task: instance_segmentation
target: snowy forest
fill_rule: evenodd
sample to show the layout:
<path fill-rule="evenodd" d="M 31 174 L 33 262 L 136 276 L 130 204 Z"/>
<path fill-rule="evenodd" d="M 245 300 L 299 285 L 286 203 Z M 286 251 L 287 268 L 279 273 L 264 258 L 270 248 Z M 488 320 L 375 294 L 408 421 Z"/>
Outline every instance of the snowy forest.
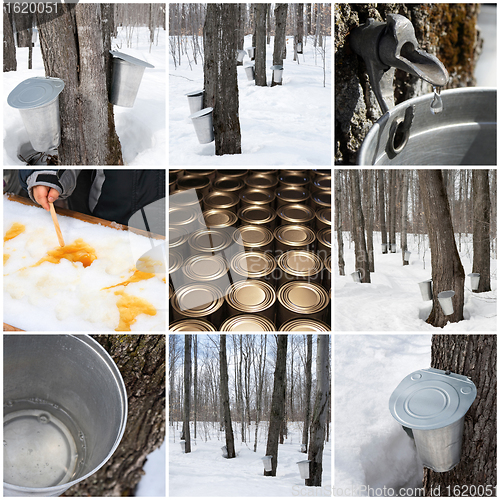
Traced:
<path fill-rule="evenodd" d="M 309 487 L 320 487 L 326 491 L 331 487 L 331 407 L 330 396 L 331 374 L 331 348 L 329 335 L 268 334 L 260 335 L 241 334 L 227 335 L 190 334 L 180 335 L 169 334 L 169 496 L 293 496 L 294 492 L 307 492 Z"/>
<path fill-rule="evenodd" d="M 497 249 L 497 170 L 471 169 L 449 170 L 335 170 L 335 245 L 337 254 L 335 289 L 335 324 L 337 330 L 431 330 L 436 327 L 446 330 L 477 330 L 496 331 Z"/>
<path fill-rule="evenodd" d="M 221 4 L 169 4 L 169 51 L 170 165 L 232 165 L 331 165 L 331 4 L 236 4 Z"/>

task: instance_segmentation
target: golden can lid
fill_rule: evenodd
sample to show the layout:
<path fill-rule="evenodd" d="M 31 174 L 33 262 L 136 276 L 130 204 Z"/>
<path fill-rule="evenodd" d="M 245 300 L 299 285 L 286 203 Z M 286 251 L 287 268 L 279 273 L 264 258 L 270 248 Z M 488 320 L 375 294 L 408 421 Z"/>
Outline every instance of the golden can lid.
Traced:
<path fill-rule="evenodd" d="M 276 262 L 273 256 L 268 253 L 257 251 L 250 251 L 248 252 L 241 252 L 236 254 L 231 260 L 231 270 L 241 276 L 247 277 L 250 279 L 257 279 L 266 277 L 276 269 Z"/>
<path fill-rule="evenodd" d="M 273 233 L 265 227 L 253 225 L 240 226 L 241 227 L 233 233 L 232 237 L 235 242 L 242 245 L 246 248 L 255 248 L 264 247 L 270 244 L 273 240 Z"/>
<path fill-rule="evenodd" d="M 309 174 L 301 173 L 289 172 L 285 174 L 280 174 L 279 178 L 279 182 L 281 186 L 290 186 L 294 187 L 305 186 L 309 184 L 310 180 Z"/>
<path fill-rule="evenodd" d="M 243 191 L 239 194 L 240 200 L 244 203 L 254 205 L 267 205 L 271 203 L 275 200 L 275 194 L 273 191 L 264 189 L 251 188 Z"/>
<path fill-rule="evenodd" d="M 169 207 L 169 226 L 182 226 L 191 224 L 197 222 L 199 211 L 192 207 Z"/>
<path fill-rule="evenodd" d="M 330 254 L 325 258 L 324 263 L 325 268 L 330 272 L 330 275 L 332 271 L 331 262 L 331 254 Z"/>
<path fill-rule="evenodd" d="M 188 240 L 189 246 L 196 252 L 207 253 L 214 253 L 222 251 L 229 247 L 231 243 L 231 237 L 226 232 L 216 229 L 210 228 L 212 229 L 200 229 L 190 234 Z"/>
<path fill-rule="evenodd" d="M 317 232 L 317 237 L 318 243 L 323 245 L 328 248 L 331 248 L 331 227 L 326 227 Z"/>
<path fill-rule="evenodd" d="M 305 279 L 309 277 L 314 276 L 321 272 L 323 268 L 323 265 L 320 258 L 315 253 L 304 250 L 289 250 L 281 255 L 278 259 L 278 267 L 284 272 L 295 277 Z"/>
<path fill-rule="evenodd" d="M 288 225 L 280 226 L 275 229 L 274 236 L 276 240 L 287 246 L 294 247 L 302 247 L 306 245 L 311 245 L 315 241 L 316 237 L 314 232 L 310 227 L 290 224 Z"/>
<path fill-rule="evenodd" d="M 324 175 L 316 177 L 313 183 L 314 189 L 325 190 L 331 190 L 331 175 Z"/>
<path fill-rule="evenodd" d="M 277 188 L 275 192 L 278 199 L 286 203 L 298 204 L 307 202 L 310 197 L 310 193 L 305 187 L 295 186 L 282 186 Z"/>
<path fill-rule="evenodd" d="M 326 225 L 331 226 L 331 207 L 327 207 L 329 208 L 322 208 L 318 210 L 317 210 L 315 215 L 316 219 Z"/>
<path fill-rule="evenodd" d="M 248 174 L 248 170 L 240 169 L 220 169 L 222 170 L 217 170 L 217 172 L 218 176 L 222 177 L 226 177 L 241 178 L 247 175 Z"/>
<path fill-rule="evenodd" d="M 307 332 L 330 332 L 331 328 L 325 323 L 321 321 L 313 319 L 305 318 L 296 318 L 290 320 L 286 322 L 280 327 L 279 331 L 284 332 L 304 331 Z"/>
<path fill-rule="evenodd" d="M 182 267 L 183 259 L 181 255 L 181 254 L 174 250 L 169 249 L 169 274 L 175 273 L 177 271 Z"/>
<path fill-rule="evenodd" d="M 186 260 L 182 269 L 185 276 L 194 282 L 206 282 L 216 280 L 227 275 L 228 265 L 225 259 L 220 255 L 212 255 L 207 254 L 203 255 L 195 255 L 190 257 Z"/>
<path fill-rule="evenodd" d="M 224 301 L 223 293 L 218 287 L 204 283 L 202 284 L 190 284 L 180 287 L 176 292 L 172 300 L 172 308 L 179 313 L 192 318 L 202 318 L 217 311 L 223 305 Z"/>
<path fill-rule="evenodd" d="M 211 184 L 210 180 L 207 176 L 203 175 L 195 175 L 189 174 L 182 177 L 178 178 L 177 183 L 179 190 L 200 189 L 208 188 Z"/>
<path fill-rule="evenodd" d="M 231 227 L 236 225 L 238 221 L 237 215 L 233 212 L 228 210 L 220 209 L 211 209 L 203 212 L 199 217 L 199 221 L 201 226 L 205 225 L 208 228 L 214 229 Z"/>
<path fill-rule="evenodd" d="M 324 208 L 331 207 L 331 190 L 325 189 L 323 190 L 319 190 L 313 193 L 312 195 L 312 199 L 319 207 Z"/>
<path fill-rule="evenodd" d="M 312 172 L 316 179 L 319 176 L 331 176 L 331 170 L 329 169 L 312 169 Z"/>
<path fill-rule="evenodd" d="M 176 190 L 171 192 L 168 198 L 169 209 L 176 207 L 181 208 L 192 207 L 196 208 L 200 206 L 203 200 L 203 196 L 201 192 L 194 190 Z"/>
<path fill-rule="evenodd" d="M 276 170 L 272 169 L 273 170 L 257 169 L 253 169 L 255 170 L 250 170 L 250 173 L 253 175 L 276 175 Z"/>
<path fill-rule="evenodd" d="M 223 322 L 220 328 L 221 332 L 236 331 L 251 331 L 274 332 L 276 331 L 275 324 L 265 317 L 257 315 L 248 314 L 245 314 L 232 317 Z"/>
<path fill-rule="evenodd" d="M 185 229 L 181 226 L 170 226 L 168 231 L 169 239 L 169 248 L 174 249 L 180 247 L 188 241 L 189 236 Z"/>
<path fill-rule="evenodd" d="M 217 332 L 216 328 L 209 322 L 204 320 L 192 319 L 183 319 L 170 324 L 169 327 L 169 331 L 180 332 L 178 331 L 189 332 Z"/>
<path fill-rule="evenodd" d="M 300 315 L 306 315 L 320 312 L 328 306 L 329 302 L 329 296 L 325 289 L 320 285 L 313 282 L 301 281 L 291 281 L 282 285 L 277 292 L 278 301 L 289 310 Z"/>
<path fill-rule="evenodd" d="M 246 185 L 250 188 L 269 189 L 274 190 L 278 183 L 278 181 L 275 175 L 274 170 L 271 174 L 264 173 L 254 174 L 245 180 Z"/>
<path fill-rule="evenodd" d="M 315 211 L 310 207 L 306 205 L 300 204 L 291 204 L 287 205 L 283 205 L 277 209 L 277 216 L 281 219 L 282 223 L 287 224 L 308 224 L 314 219 L 315 215 Z"/>
<path fill-rule="evenodd" d="M 242 208 L 238 211 L 238 216 L 240 220 L 244 224 L 248 224 L 263 225 L 268 224 L 274 221 L 276 217 L 276 214 L 273 209 L 265 206 L 255 205 L 249 205 Z"/>
<path fill-rule="evenodd" d="M 245 184 L 243 180 L 237 177 L 224 176 L 226 177 L 221 177 L 215 180 L 213 184 L 214 189 L 218 191 L 233 192 L 237 192 L 244 188 Z"/>
<path fill-rule="evenodd" d="M 233 193 L 224 191 L 213 191 L 204 197 L 204 204 L 207 209 L 229 209 L 234 207 L 238 205 L 239 199 L 237 195 Z"/>
<path fill-rule="evenodd" d="M 234 309 L 246 313 L 258 313 L 272 307 L 276 300 L 276 293 L 273 287 L 264 281 L 258 280 L 250 280 L 246 281 L 239 281 L 229 286 L 226 292 L 226 302 Z"/>
<path fill-rule="evenodd" d="M 190 170 L 186 170 L 187 175 L 208 176 L 215 174 L 215 169 L 210 170 L 196 169 L 192 169 Z"/>

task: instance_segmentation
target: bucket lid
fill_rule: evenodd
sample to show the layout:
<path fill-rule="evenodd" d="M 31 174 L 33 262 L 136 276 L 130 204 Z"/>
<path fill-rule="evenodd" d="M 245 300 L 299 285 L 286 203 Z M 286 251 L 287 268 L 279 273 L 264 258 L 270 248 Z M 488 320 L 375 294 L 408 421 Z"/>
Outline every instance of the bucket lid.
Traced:
<path fill-rule="evenodd" d="M 281 65 L 274 65 L 270 68 L 273 70 L 283 70 L 283 66 Z"/>
<path fill-rule="evenodd" d="M 189 116 L 190 119 L 197 118 L 209 114 L 213 111 L 213 108 L 211 107 L 207 107 L 209 108 L 205 108 Z"/>
<path fill-rule="evenodd" d="M 41 107 L 54 101 L 62 91 L 65 85 L 63 80 L 58 78 L 46 77 L 32 77 L 22 82 L 14 88 L 9 95 L 7 100 L 9 105 L 14 108 L 21 109 L 31 109 Z"/>
<path fill-rule="evenodd" d="M 185 94 L 186 96 L 191 97 L 203 95 L 204 91 L 204 89 L 203 89 L 201 90 L 200 90 L 189 92 Z"/>
<path fill-rule="evenodd" d="M 475 385 L 468 377 L 431 368 L 416 371 L 405 377 L 392 394 L 389 401 L 389 408 L 393 417 L 403 426 L 418 430 L 430 430 L 442 428 L 454 423 L 462 418 L 475 400 L 477 392 Z"/>
<path fill-rule="evenodd" d="M 154 68 L 153 64 L 147 63 L 147 62 L 132 56 L 118 51 L 111 51 L 110 49 L 109 53 L 114 57 L 124 60 L 124 61 L 134 65 L 146 67 L 144 68 Z"/>
<path fill-rule="evenodd" d="M 455 294 L 456 293 L 452 290 L 447 290 L 449 291 L 444 291 L 439 293 L 438 296 L 438 298 L 444 298 L 442 299 L 449 298 L 453 297 Z"/>

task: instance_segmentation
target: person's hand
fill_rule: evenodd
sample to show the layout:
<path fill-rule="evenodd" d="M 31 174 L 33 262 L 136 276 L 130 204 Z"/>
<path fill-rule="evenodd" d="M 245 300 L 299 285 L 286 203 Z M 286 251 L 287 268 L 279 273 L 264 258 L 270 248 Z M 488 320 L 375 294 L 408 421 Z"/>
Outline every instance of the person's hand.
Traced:
<path fill-rule="evenodd" d="M 45 186 L 40 185 L 33 188 L 32 193 L 33 197 L 38 204 L 42 206 L 45 210 L 50 211 L 49 202 L 53 203 L 58 199 L 59 193 L 56 189 Z"/>

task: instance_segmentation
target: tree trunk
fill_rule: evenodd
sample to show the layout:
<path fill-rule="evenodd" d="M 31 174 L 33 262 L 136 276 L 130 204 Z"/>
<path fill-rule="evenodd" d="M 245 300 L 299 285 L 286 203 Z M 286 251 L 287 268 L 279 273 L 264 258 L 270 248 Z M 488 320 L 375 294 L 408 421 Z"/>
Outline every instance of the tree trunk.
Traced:
<path fill-rule="evenodd" d="M 258 430 L 261 416 L 262 408 L 262 396 L 264 384 L 265 369 L 266 359 L 267 337 L 265 334 L 260 337 L 261 346 L 260 344 L 258 371 L 255 378 L 257 384 L 256 395 L 256 417 L 255 434 L 254 447 L 253 451 L 256 452 L 257 448 L 258 436 Z"/>
<path fill-rule="evenodd" d="M 238 4 L 237 27 L 237 50 L 244 50 L 244 39 L 245 33 L 244 29 L 245 13 L 245 4 L 240 3 Z M 242 66 L 244 61 L 238 62 L 237 60 L 237 66 Z"/>
<path fill-rule="evenodd" d="M 384 191 L 385 186 L 384 175 L 384 170 L 378 170 L 378 179 L 379 191 L 378 195 L 379 197 L 379 214 L 381 235 L 382 247 L 382 253 L 388 253 L 387 230 L 386 226 L 385 211 L 385 195 Z"/>
<path fill-rule="evenodd" d="M 402 254 L 403 266 L 409 265 L 409 261 L 405 259 L 405 252 L 407 249 L 407 241 L 408 205 L 408 170 L 403 170 L 402 173 L 403 177 L 402 208 L 401 231 L 401 242 Z"/>
<path fill-rule="evenodd" d="M 205 92 L 204 107 L 213 107 L 213 121 L 216 155 L 233 154 L 241 154 L 241 138 L 239 118 L 239 104 L 236 62 L 237 32 L 237 4 L 208 4 L 204 28 L 204 86 Z"/>
<path fill-rule="evenodd" d="M 300 2 L 297 6 L 297 41 L 296 39 L 297 44 L 300 44 L 297 50 L 298 54 L 302 54 L 304 45 L 303 46 L 304 30 L 304 19 L 303 15 L 304 9 L 304 4 Z"/>
<path fill-rule="evenodd" d="M 269 427 L 266 451 L 266 456 L 272 456 L 271 463 L 272 471 L 264 471 L 264 476 L 276 476 L 278 460 L 278 444 L 280 429 L 283 422 L 284 414 L 285 400 L 286 366 L 287 342 L 288 338 L 287 334 L 277 334 L 277 353 L 274 377 L 274 384 L 269 422 Z"/>
<path fill-rule="evenodd" d="M 274 13 L 275 17 L 275 27 L 276 25 L 274 44 L 273 61 L 273 65 L 283 65 L 283 62 L 286 57 L 286 21 L 288 8 L 288 4 L 276 4 Z M 281 85 L 281 82 L 274 82 L 274 72 L 271 86 Z"/>
<path fill-rule="evenodd" d="M 312 416 L 311 429 L 311 440 L 309 448 L 308 459 L 311 461 L 310 466 L 310 478 L 305 480 L 305 486 L 321 486 L 322 482 L 322 471 L 323 451 L 325 439 L 325 431 L 328 409 L 328 405 L 330 389 L 329 372 L 329 360 L 330 356 L 329 345 L 329 335 L 325 334 L 318 334 L 317 345 L 317 362 L 316 366 L 317 378 L 317 385 L 315 402 Z"/>
<path fill-rule="evenodd" d="M 312 376 L 312 334 L 307 334 L 307 349 L 305 371 L 305 406 L 304 425 L 302 437 L 302 442 L 305 446 L 304 453 L 307 453 L 309 441 L 308 442 L 311 408 L 311 398 Z"/>
<path fill-rule="evenodd" d="M 267 86 L 266 75 L 266 4 L 258 3 L 255 7 L 256 40 L 255 51 L 255 86 Z"/>
<path fill-rule="evenodd" d="M 108 90 L 105 79 L 111 63 L 108 53 L 109 47 L 103 45 L 108 38 L 103 33 L 101 9 L 96 8 L 96 4 L 62 4 L 58 10 L 57 14 L 37 13 L 37 21 L 46 76 L 61 78 L 65 83 L 65 87 L 59 98 L 61 129 L 61 143 L 58 149 L 60 165 L 123 165 L 121 146 L 114 125 L 113 107 L 108 101 Z"/>
<path fill-rule="evenodd" d="M 111 496 L 133 496 L 135 488 L 144 474 L 143 469 L 148 454 L 161 445 L 165 436 L 165 355 L 165 335 L 92 335 L 109 353 L 117 365 L 124 380 L 128 397 L 128 412 L 126 429 L 120 444 L 108 462 L 97 472 L 65 492 L 62 496 L 96 497 Z"/>
<path fill-rule="evenodd" d="M 311 3 L 307 3 L 306 6 L 306 25 L 307 23 L 306 32 L 306 36 L 312 33 L 311 30 L 312 23 L 311 22 L 311 15 L 312 5 Z"/>
<path fill-rule="evenodd" d="M 223 416 L 227 454 L 228 459 L 235 457 L 234 438 L 231 420 L 229 396 L 227 363 L 226 348 L 226 334 L 220 334 L 220 373 L 221 381 L 220 383 L 221 399 L 223 410 Z"/>
<path fill-rule="evenodd" d="M 477 389 L 477 397 L 465 417 L 461 462 L 449 472 L 437 473 L 429 469 L 424 469 L 424 496 L 495 496 L 497 478 L 496 463 L 497 414 L 496 363 L 497 335 L 433 335 L 432 340 L 431 367 L 471 377 Z M 484 488 L 484 493 L 479 492 Z"/>
<path fill-rule="evenodd" d="M 197 365 L 198 349 L 198 336 L 194 335 L 193 351 L 194 359 L 194 364 L 193 387 L 193 400 L 194 406 L 193 410 L 194 424 L 194 439 L 198 438 L 197 437 L 197 411 L 198 389 L 198 369 Z"/>
<path fill-rule="evenodd" d="M 389 192 L 389 233 L 390 253 L 396 253 L 396 189 L 396 170 L 392 169 L 389 172 L 389 184 L 388 188 Z"/>
<path fill-rule="evenodd" d="M 344 276 L 345 274 L 345 264 L 343 254 L 343 244 L 342 225 L 341 202 L 341 188 L 340 184 L 341 176 L 341 171 L 335 169 L 335 224 L 337 235 L 338 259 L 339 275 Z"/>
<path fill-rule="evenodd" d="M 490 188 L 488 170 L 484 169 L 478 170 L 474 169 L 472 174 L 473 188 L 473 204 L 474 208 L 473 231 L 473 263 L 472 272 L 480 274 L 479 287 L 475 292 L 479 293 L 482 292 L 491 291 L 490 282 L 490 211 L 491 209 L 489 191 Z"/>
<path fill-rule="evenodd" d="M 191 453 L 190 421 L 191 399 L 191 358 L 192 338 L 192 334 L 186 334 L 185 337 L 184 364 L 184 388 L 183 421 L 183 432 L 185 443 L 185 453 Z"/>
<path fill-rule="evenodd" d="M 374 221 L 373 212 L 373 188 L 372 183 L 373 175 L 371 170 L 367 169 L 363 171 L 364 195 L 366 212 L 366 239 L 369 264 L 369 268 L 370 272 L 374 272 L 374 259 L 373 236 L 373 225 Z"/>
<path fill-rule="evenodd" d="M 441 170 L 432 170 L 418 170 L 419 176 L 420 191 L 423 203 L 431 252 L 432 278 L 433 284 L 433 308 L 426 322 L 436 327 L 444 327 L 448 321 L 454 323 L 463 320 L 464 290 L 465 275 L 456 246 L 446 190 L 444 184 Z M 450 290 L 456 292 L 452 299 L 454 311 L 451 315 L 445 316 L 438 300 L 438 293 Z"/>
<path fill-rule="evenodd" d="M 12 15 L 8 9 L 8 5 L 4 3 L 3 6 L 3 72 L 13 71 L 17 71 L 16 50 L 12 24 Z M 13 3 L 9 5 L 12 7 Z"/>
<path fill-rule="evenodd" d="M 354 228 L 355 251 L 356 259 L 355 268 L 361 272 L 361 281 L 364 283 L 370 283 L 370 273 L 368 256 L 365 237 L 364 219 L 362 210 L 359 180 L 359 171 L 354 169 L 349 171 L 351 184 L 352 207 Z"/>
<path fill-rule="evenodd" d="M 415 34 L 421 48 L 427 52 L 438 57 L 451 75 L 446 88 L 475 86 L 474 71 L 480 51 L 481 42 L 476 26 L 479 4 L 425 3 L 407 4 L 397 3 L 366 3 L 362 4 L 338 3 L 335 7 L 335 159 L 336 164 L 355 165 L 359 148 L 370 128 L 381 115 L 380 108 L 369 83 L 364 61 L 352 51 L 349 40 L 349 35 L 355 27 L 365 23 L 369 17 L 379 21 L 385 21 L 389 13 L 401 14 L 409 19 L 415 28 Z M 431 86 L 414 76 L 397 69 L 395 79 L 395 99 L 396 105 L 410 98 L 427 93 L 432 91 Z"/>

